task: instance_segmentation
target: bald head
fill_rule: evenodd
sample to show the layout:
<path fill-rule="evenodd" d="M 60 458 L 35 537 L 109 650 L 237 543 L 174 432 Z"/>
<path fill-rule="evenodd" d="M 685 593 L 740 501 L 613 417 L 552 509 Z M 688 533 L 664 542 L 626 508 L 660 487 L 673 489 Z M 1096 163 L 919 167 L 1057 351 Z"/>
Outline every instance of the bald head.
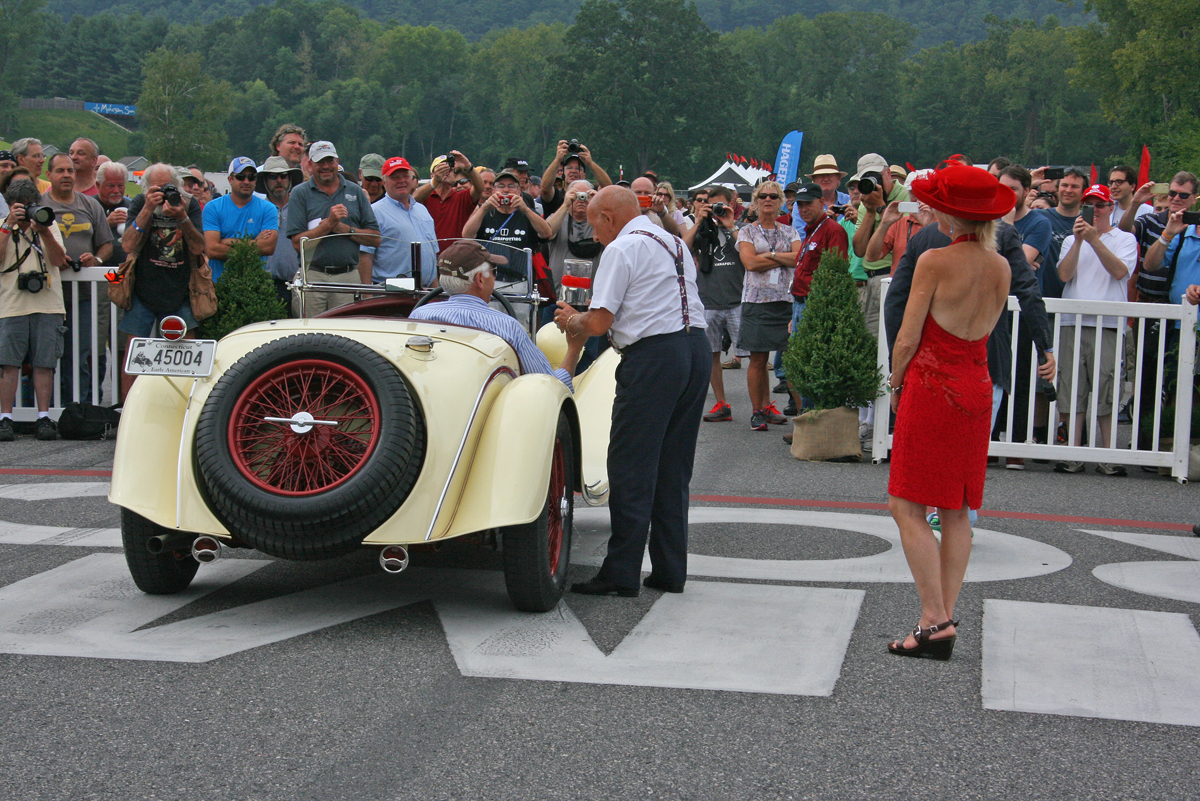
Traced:
<path fill-rule="evenodd" d="M 635 195 L 642 196 L 653 196 L 655 189 L 655 183 L 650 179 L 646 177 L 640 177 L 633 180 L 631 184 L 631 188 Z"/>
<path fill-rule="evenodd" d="M 641 211 L 636 194 L 629 189 L 615 185 L 611 185 L 601 189 L 593 198 L 588 206 L 588 221 L 593 227 L 597 239 L 606 246 L 614 240 L 626 224 L 640 215 Z"/>

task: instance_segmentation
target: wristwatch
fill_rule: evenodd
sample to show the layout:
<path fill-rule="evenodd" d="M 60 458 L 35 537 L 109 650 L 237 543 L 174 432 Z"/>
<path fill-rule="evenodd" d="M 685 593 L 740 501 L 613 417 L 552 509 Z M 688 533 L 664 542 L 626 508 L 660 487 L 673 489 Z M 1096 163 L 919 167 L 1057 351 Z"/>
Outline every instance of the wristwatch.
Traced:
<path fill-rule="evenodd" d="M 770 253 L 770 257 L 773 261 L 774 257 L 775 259 L 776 253 L 773 249 Z"/>
<path fill-rule="evenodd" d="M 354 235 L 356 231 L 355 232 L 355 228 L 351 227 L 349 227 L 349 233 L 350 235 Z"/>

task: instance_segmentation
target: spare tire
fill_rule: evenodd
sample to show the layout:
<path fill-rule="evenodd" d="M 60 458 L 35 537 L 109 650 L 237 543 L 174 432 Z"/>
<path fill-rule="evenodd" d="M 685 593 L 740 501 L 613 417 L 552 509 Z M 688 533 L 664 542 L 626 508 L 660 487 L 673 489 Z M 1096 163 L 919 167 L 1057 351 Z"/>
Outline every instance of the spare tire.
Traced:
<path fill-rule="evenodd" d="M 418 477 L 424 459 L 426 436 L 423 417 L 403 376 L 387 359 L 359 342 L 337 335 L 313 333 L 290 336 L 267 343 L 242 357 L 220 377 L 200 413 L 195 440 L 195 457 L 203 488 L 215 513 L 239 540 L 270 555 L 290 559 L 324 559 L 346 553 L 394 513 L 406 499 Z"/>

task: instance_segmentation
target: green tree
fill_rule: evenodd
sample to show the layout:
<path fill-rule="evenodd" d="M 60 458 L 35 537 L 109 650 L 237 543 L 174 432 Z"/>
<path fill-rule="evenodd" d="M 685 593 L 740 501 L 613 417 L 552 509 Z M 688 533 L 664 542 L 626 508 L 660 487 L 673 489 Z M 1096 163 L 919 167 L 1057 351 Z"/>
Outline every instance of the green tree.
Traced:
<path fill-rule="evenodd" d="M 0 0 L 0 76 L 4 77 L 0 85 L 0 129 L 11 130 L 15 120 L 14 115 L 31 67 L 35 60 L 37 48 L 48 20 L 43 12 L 44 0 Z"/>
<path fill-rule="evenodd" d="M 1129 133 L 1133 152 L 1143 144 L 1149 145 L 1158 163 L 1196 170 L 1200 165 L 1200 29 L 1196 23 L 1200 10 L 1199 0 L 1091 0 L 1087 4 L 1100 21 L 1072 31 L 1070 38 L 1079 62 L 1070 75 L 1075 85 L 1097 92 L 1104 115 Z"/>
<path fill-rule="evenodd" d="M 144 82 L 138 102 L 138 114 L 146 133 L 147 155 L 151 160 L 179 164 L 196 162 L 215 168 L 222 166 L 229 155 L 224 123 L 229 113 L 229 85 L 209 78 L 199 53 L 178 53 L 161 47 L 147 57 L 144 68 Z"/>
<path fill-rule="evenodd" d="M 849 261 L 836 250 L 825 251 L 814 275 L 804 314 L 790 340 L 784 356 L 784 366 L 787 376 L 799 395 L 811 402 L 816 410 L 844 407 L 864 407 L 878 397 L 883 378 L 877 366 L 877 341 L 868 331 L 858 303 L 856 285 L 849 273 Z"/>
<path fill-rule="evenodd" d="M 722 125 L 730 111 L 724 100 L 740 98 L 740 66 L 714 32 L 701 20 L 694 6 L 679 0 L 586 0 L 566 35 L 563 54 L 553 58 L 546 86 L 546 101 L 557 111 L 560 124 L 594 149 L 610 165 L 620 162 L 634 175 L 653 167 L 665 175 L 691 175 L 704 168 L 693 163 L 696 148 L 714 150 L 725 140 Z M 714 116 L 713 98 L 722 98 L 719 115 Z"/>
<path fill-rule="evenodd" d="M 287 309 L 276 294 L 271 276 L 264 268 L 262 259 L 253 240 L 247 237 L 237 241 L 230 248 L 220 280 L 215 283 L 217 302 L 217 314 L 201 322 L 200 337 L 208 339 L 219 339 L 244 325 L 287 317 Z"/>

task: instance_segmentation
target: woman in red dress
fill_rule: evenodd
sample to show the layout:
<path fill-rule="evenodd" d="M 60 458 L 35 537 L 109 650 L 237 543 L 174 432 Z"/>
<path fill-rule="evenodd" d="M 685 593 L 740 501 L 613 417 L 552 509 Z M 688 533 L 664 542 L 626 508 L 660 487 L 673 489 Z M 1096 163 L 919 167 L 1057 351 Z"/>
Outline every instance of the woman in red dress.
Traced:
<path fill-rule="evenodd" d="M 950 246 L 925 252 L 916 263 L 903 321 L 892 351 L 892 408 L 897 412 L 889 481 L 889 509 L 899 528 L 906 557 L 922 603 L 919 623 L 910 636 L 889 646 L 891 654 L 949 659 L 956 638 L 954 607 L 967 567 L 972 540 L 967 507 L 981 507 L 992 409 L 992 387 L 987 368 L 986 343 L 1006 304 L 1012 270 L 1005 259 L 995 252 L 995 221 L 1015 205 L 1015 194 L 983 169 L 953 163 L 913 182 L 911 193 L 934 210 L 939 229 L 953 240 Z M 941 523 L 940 545 L 926 519 L 926 506 L 937 506 Z"/>

